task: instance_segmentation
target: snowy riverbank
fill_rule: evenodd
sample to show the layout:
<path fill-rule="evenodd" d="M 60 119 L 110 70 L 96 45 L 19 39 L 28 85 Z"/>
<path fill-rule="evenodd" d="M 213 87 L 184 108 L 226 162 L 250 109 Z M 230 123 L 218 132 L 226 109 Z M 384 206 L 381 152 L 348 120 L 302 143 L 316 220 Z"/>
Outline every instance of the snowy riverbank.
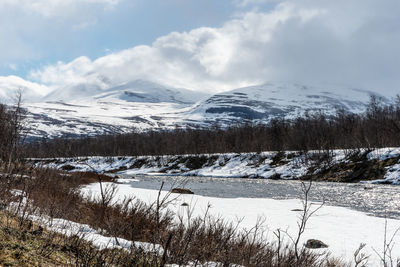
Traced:
<path fill-rule="evenodd" d="M 311 151 L 306 154 L 292 151 L 282 152 L 240 153 L 188 155 L 163 156 L 113 157 L 88 157 L 45 159 L 31 159 L 35 164 L 62 169 L 68 171 L 85 171 L 110 172 L 131 175 L 168 175 L 249 178 L 297 179 L 309 174 L 315 175 L 323 169 L 333 169 L 334 175 L 326 173 L 323 179 L 328 179 L 342 171 L 346 176 L 350 171 L 357 174 L 353 181 L 369 180 L 368 182 L 400 184 L 400 148 L 383 148 L 369 151 L 361 150 L 357 152 L 349 150 L 334 150 L 330 152 L 331 157 L 328 161 L 316 151 Z M 370 169 L 364 176 L 362 168 Z M 335 170 L 335 166 L 341 168 Z M 340 177 L 336 179 L 340 181 Z"/>

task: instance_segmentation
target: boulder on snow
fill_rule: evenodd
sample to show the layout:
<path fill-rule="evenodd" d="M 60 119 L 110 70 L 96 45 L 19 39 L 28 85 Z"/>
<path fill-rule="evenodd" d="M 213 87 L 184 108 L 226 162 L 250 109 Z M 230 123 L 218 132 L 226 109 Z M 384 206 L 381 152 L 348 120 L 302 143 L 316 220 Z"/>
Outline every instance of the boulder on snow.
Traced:
<path fill-rule="evenodd" d="M 329 246 L 327 245 L 321 241 L 319 240 L 314 239 L 310 239 L 308 240 L 307 241 L 305 245 L 306 248 L 313 249 L 326 248 Z"/>
<path fill-rule="evenodd" d="M 187 194 L 194 194 L 194 192 L 190 191 L 192 190 L 181 188 L 173 188 L 171 191 L 171 193 Z"/>

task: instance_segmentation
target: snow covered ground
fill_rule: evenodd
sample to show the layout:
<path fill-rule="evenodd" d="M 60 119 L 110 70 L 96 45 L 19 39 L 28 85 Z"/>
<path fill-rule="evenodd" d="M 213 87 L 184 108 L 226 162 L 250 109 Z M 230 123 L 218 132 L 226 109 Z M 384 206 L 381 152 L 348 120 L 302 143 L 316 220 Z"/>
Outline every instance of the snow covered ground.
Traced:
<path fill-rule="evenodd" d="M 371 152 L 367 155 L 370 160 L 374 159 L 383 160 L 384 160 L 400 156 L 400 148 L 381 148 Z M 393 165 L 386 168 L 387 169 L 387 173 L 385 175 L 383 180 L 370 181 L 372 182 L 370 183 L 377 183 L 388 182 L 393 184 L 400 185 L 400 163 L 398 160 L 398 163 Z"/>
<path fill-rule="evenodd" d="M 153 244 L 145 242 L 140 242 L 136 241 L 134 242 L 121 238 L 116 238 L 102 235 L 100 232 L 92 228 L 86 224 L 82 224 L 58 218 L 47 218 L 32 216 L 32 215 L 28 218 L 45 226 L 49 230 L 68 236 L 72 236 L 76 235 L 91 243 L 95 246 L 100 249 L 113 248 L 125 249 L 129 250 L 133 247 L 148 252 L 154 253 L 158 255 L 162 255 L 164 251 L 161 245 L 157 244 Z"/>
<path fill-rule="evenodd" d="M 100 250 L 117 248 L 118 249 L 124 249 L 128 251 L 132 249 L 137 249 L 161 257 L 164 253 L 164 248 L 159 244 L 136 241 L 133 242 L 122 238 L 106 236 L 100 233 L 100 229 L 96 230 L 86 224 L 82 224 L 64 219 L 50 217 L 42 214 L 36 215 L 38 212 L 31 203 L 27 200 L 26 195 L 23 191 L 14 189 L 12 192 L 15 196 L 21 197 L 20 203 L 15 202 L 11 202 L 7 209 L 13 213 L 18 214 L 26 219 L 32 220 L 48 230 L 70 237 L 73 236 L 77 236 L 92 244 Z M 166 267 L 217 267 L 221 266 L 221 263 L 217 262 L 196 263 L 190 262 L 185 266 L 174 264 L 167 264 Z M 29 211 L 31 207 L 36 211 L 26 216 L 22 210 L 25 210 L 26 206 Z M 240 265 L 231 265 L 231 267 L 245 267 Z M 130 179 L 130 181 L 134 181 L 136 179 Z"/>
<path fill-rule="evenodd" d="M 100 250 L 114 248 L 130 250 L 132 248 L 140 249 L 146 252 L 154 253 L 161 256 L 164 252 L 162 245 L 136 241 L 134 242 L 121 238 L 117 238 L 103 235 L 98 231 L 86 224 L 82 224 L 59 218 L 53 218 L 40 214 L 40 216 L 35 208 L 35 212 L 30 213 L 26 218 L 35 222 L 49 230 L 69 237 L 73 236 L 77 236 L 91 243 Z M 14 195 L 22 197 L 20 207 L 19 203 L 13 202 L 7 208 L 13 213 L 19 213 L 23 216 L 22 212 L 17 212 L 24 210 L 27 205 L 28 210 L 34 206 L 25 198 L 25 193 L 19 190 L 12 190 Z"/>
<path fill-rule="evenodd" d="M 118 157 L 89 157 L 46 159 L 32 159 L 35 164 L 49 167 L 79 171 L 115 172 L 127 175 L 168 175 L 191 176 L 224 177 L 237 178 L 235 177 L 252 178 L 267 178 L 296 179 L 306 174 L 309 170 L 311 161 L 302 154 L 294 151 L 286 151 L 282 156 L 278 155 L 277 152 L 212 154 L 196 155 L 158 156 Z M 396 161 L 390 166 L 386 167 L 386 173 L 383 180 L 368 181 L 368 183 L 384 183 L 400 184 L 400 162 Z M 384 148 L 373 150 L 366 155 L 369 160 L 377 159 L 383 160 L 400 157 L 400 148 Z M 349 162 L 350 159 L 346 156 L 351 152 L 343 150 L 333 150 L 334 157 L 331 164 L 343 162 Z M 316 153 L 316 151 L 310 151 L 309 154 Z"/>
<path fill-rule="evenodd" d="M 353 262 L 354 252 L 362 242 L 366 244 L 364 252 L 370 255 L 369 266 L 381 266 L 380 259 L 375 250 L 382 255 L 385 231 L 385 219 L 369 216 L 364 213 L 341 207 L 323 206 L 309 221 L 301 243 L 309 239 L 318 239 L 330 246 L 326 249 L 334 256 Z M 290 235 L 295 236 L 297 231 L 297 223 L 299 219 L 300 212 L 295 210 L 301 209 L 302 205 L 299 199 L 276 200 L 263 198 L 219 198 L 194 195 L 171 195 L 178 198 L 167 207 L 176 214 L 185 215 L 188 209 L 193 210 L 193 216 L 203 216 L 209 204 L 211 207 L 209 211 L 210 216 L 221 217 L 227 221 L 235 223 L 241 220 L 240 229 L 251 229 L 261 217 L 265 219 L 264 225 L 268 232 L 268 236 L 273 239 L 273 231 L 279 229 L 287 231 Z M 116 202 L 127 196 L 133 196 L 150 204 L 157 199 L 158 190 L 141 189 L 133 187 L 135 179 L 125 180 L 120 179 L 117 185 L 118 191 Z M 390 239 L 400 226 L 400 220 L 387 219 L 387 235 Z M 93 197 L 99 195 L 99 185 L 95 183 L 82 188 L 82 194 Z M 393 238 L 393 258 L 400 258 L 400 233 Z M 185 202 L 190 206 L 181 206 Z M 104 183 L 105 187 L 112 183 Z M 316 207 L 321 203 L 313 203 Z M 163 191 L 162 196 L 168 193 Z"/>

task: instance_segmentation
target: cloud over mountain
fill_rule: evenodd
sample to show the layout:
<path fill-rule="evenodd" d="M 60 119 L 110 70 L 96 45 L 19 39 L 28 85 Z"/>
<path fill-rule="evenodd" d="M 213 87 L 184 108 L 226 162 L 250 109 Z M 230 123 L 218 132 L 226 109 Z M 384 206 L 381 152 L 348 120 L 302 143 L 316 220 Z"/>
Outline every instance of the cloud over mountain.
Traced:
<path fill-rule="evenodd" d="M 398 15 L 400 3 L 394 0 L 387 0 L 384 4 L 371 0 L 339 0 L 335 1 L 319 0 L 300 0 L 277 3 L 274 9 L 268 12 L 254 11 L 247 12 L 217 28 L 203 27 L 186 32 L 173 32 L 154 41 L 152 45 L 137 46 L 92 60 L 86 57 L 81 57 L 67 63 L 61 62 L 31 72 L 30 78 L 54 87 L 68 83 L 85 81 L 102 84 L 106 81 L 112 84 L 122 83 L 134 79 L 145 79 L 171 86 L 190 88 L 215 92 L 260 83 L 271 80 L 313 82 L 328 82 L 395 91 L 400 79 L 396 71 L 400 68 L 400 54 L 396 52 L 400 42 L 400 30 L 397 26 L 400 22 Z"/>
<path fill-rule="evenodd" d="M 49 87 L 35 83 L 27 81 L 19 77 L 15 76 L 8 76 L 6 77 L 0 76 L 0 103 L 7 102 L 13 102 L 14 98 L 19 94 L 17 93 L 22 93 L 23 101 L 33 101 L 38 100 L 45 96 L 45 95 L 51 91 Z"/>

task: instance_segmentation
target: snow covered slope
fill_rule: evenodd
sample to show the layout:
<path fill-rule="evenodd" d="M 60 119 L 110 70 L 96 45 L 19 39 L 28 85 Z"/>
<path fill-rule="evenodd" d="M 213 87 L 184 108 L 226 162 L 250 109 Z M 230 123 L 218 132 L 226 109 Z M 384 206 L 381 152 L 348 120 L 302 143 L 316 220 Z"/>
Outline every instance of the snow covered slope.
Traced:
<path fill-rule="evenodd" d="M 135 80 L 135 81 L 111 88 L 102 94 L 94 98 L 101 100 L 117 99 L 129 102 L 152 103 L 157 103 L 166 102 L 170 103 L 191 104 L 195 103 L 196 101 L 205 97 L 206 95 L 202 93 L 192 91 L 185 89 L 181 89 L 169 88 L 152 82 L 141 80 Z"/>
<path fill-rule="evenodd" d="M 215 95 L 201 103 L 192 110 L 188 119 L 200 121 L 205 121 L 211 123 L 215 122 L 228 125 L 233 122 L 262 122 L 267 121 L 272 118 L 280 118 L 278 117 L 293 118 L 302 115 L 307 111 L 311 113 L 321 111 L 327 114 L 334 114 L 338 109 L 342 109 L 348 112 L 355 113 L 363 112 L 365 109 L 365 105 L 369 100 L 371 94 L 379 95 L 375 93 L 365 90 L 333 86 L 321 86 L 317 87 L 298 84 L 284 83 L 268 83 L 263 85 L 241 88 Z M 379 96 L 385 101 L 390 101 L 384 96 Z"/>
<path fill-rule="evenodd" d="M 182 127 L 209 127 L 215 124 L 226 126 L 233 124 L 247 122 L 263 123 L 278 117 L 292 118 L 310 112 L 321 111 L 325 113 L 334 113 L 338 109 L 356 113 L 364 111 L 371 94 L 379 95 L 385 103 L 390 101 L 390 96 L 382 96 L 366 90 L 334 86 L 311 86 L 289 83 L 277 82 L 256 86 L 241 88 L 211 96 L 184 89 L 170 88 L 140 79 L 116 86 L 103 86 L 87 84 L 80 84 L 56 90 L 37 103 L 29 103 L 25 105 L 28 111 L 28 124 L 31 130 L 31 136 L 36 137 L 45 136 L 50 137 L 66 135 L 74 136 L 79 135 L 90 135 L 153 129 L 171 129 L 177 126 Z"/>
<path fill-rule="evenodd" d="M 321 181 L 350 182 L 363 181 L 364 183 L 387 184 L 393 184 L 400 185 L 400 148 L 382 148 L 369 151 L 332 150 L 332 161 L 322 168 L 321 162 L 313 162 L 311 158 L 317 158 L 319 151 L 311 151 L 306 154 L 296 151 L 287 151 L 283 154 L 276 152 L 245 153 L 207 154 L 193 155 L 178 155 L 123 157 L 87 157 L 44 159 L 30 159 L 35 165 L 65 170 L 85 172 L 95 170 L 100 173 L 109 172 L 130 175 L 139 175 L 198 176 L 232 178 L 256 178 L 279 179 L 298 179 L 306 175 L 312 175 L 315 181 L 321 180 L 319 175 L 330 169 L 335 171 L 337 177 L 325 176 Z M 364 174 L 357 177 L 358 169 L 351 167 L 358 164 L 360 158 L 365 153 L 368 161 L 363 161 L 365 171 L 369 164 L 375 167 L 376 173 L 371 175 Z M 377 160 L 381 166 L 386 166 L 380 169 L 373 164 Z M 315 170 L 315 164 L 319 164 L 319 169 Z"/>
<path fill-rule="evenodd" d="M 68 136 L 91 135 L 129 132 L 136 130 L 140 131 L 150 129 L 170 128 L 176 123 L 180 121 L 180 114 L 185 113 L 188 108 L 188 104 L 164 103 L 150 103 L 130 102 L 114 100 L 105 102 L 100 100 L 94 100 L 90 101 L 75 101 L 67 103 L 61 102 L 51 102 L 27 104 L 24 106 L 28 109 L 27 120 L 31 137 L 47 137 Z"/>
<path fill-rule="evenodd" d="M 47 101 L 60 101 L 64 102 L 82 100 L 86 101 L 95 99 L 101 101 L 111 101 L 120 100 L 128 102 L 153 103 L 167 102 L 172 103 L 181 103 L 192 104 L 206 95 L 204 94 L 184 89 L 169 88 L 155 83 L 143 80 L 135 80 L 116 86 L 107 86 L 107 84 L 101 86 L 97 83 L 92 84 L 88 83 L 74 85 L 58 89 L 53 92 L 44 98 Z"/>

